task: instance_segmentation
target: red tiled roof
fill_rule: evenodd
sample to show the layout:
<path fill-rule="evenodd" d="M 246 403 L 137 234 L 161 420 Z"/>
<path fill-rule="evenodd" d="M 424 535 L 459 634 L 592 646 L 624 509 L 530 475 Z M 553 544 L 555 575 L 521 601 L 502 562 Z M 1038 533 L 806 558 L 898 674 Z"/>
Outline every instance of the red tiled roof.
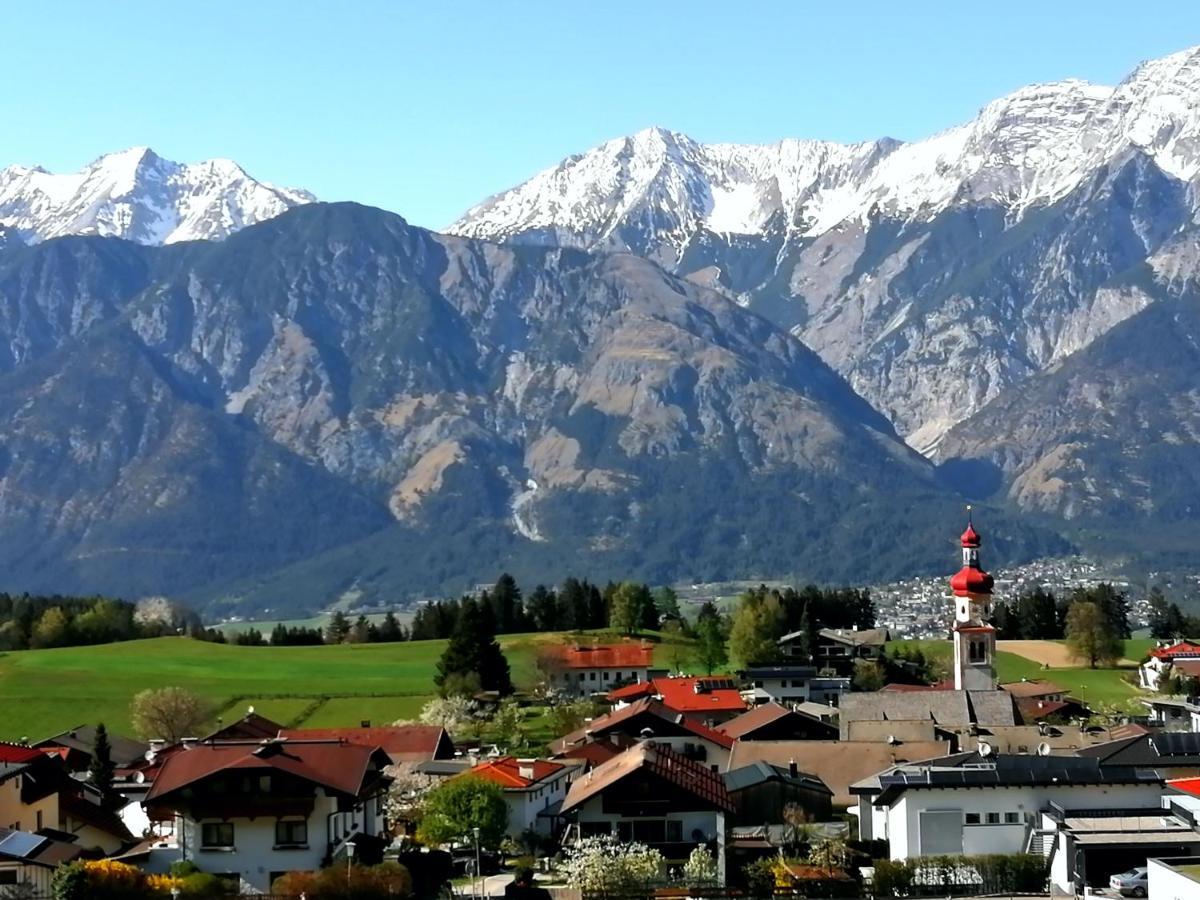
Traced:
<path fill-rule="evenodd" d="M 652 696 L 655 692 L 652 682 L 636 682 L 610 691 L 605 698 L 612 702 L 623 701 L 631 701 L 638 698 Z"/>
<path fill-rule="evenodd" d="M 435 725 L 397 725 L 360 728 L 301 729 L 281 729 L 278 736 L 293 740 L 344 741 L 362 746 L 382 748 L 394 761 L 421 761 L 434 758 L 445 733 L 444 727 Z"/>
<path fill-rule="evenodd" d="M 630 746 L 638 742 L 636 738 L 617 733 L 607 737 L 603 740 L 586 740 L 581 743 L 569 744 L 553 754 L 554 758 L 562 759 L 579 760 L 593 767 L 603 763 L 622 752 Z"/>
<path fill-rule="evenodd" d="M 1189 778 L 1170 779 L 1165 782 L 1166 786 L 1190 795 L 1200 797 L 1200 777 L 1191 777 Z"/>
<path fill-rule="evenodd" d="M 637 668 L 649 668 L 653 666 L 654 644 L 643 642 L 638 643 L 627 642 L 616 644 L 592 645 L 550 645 L 545 648 L 545 653 L 556 658 L 559 665 L 568 669 Z"/>
<path fill-rule="evenodd" d="M 1059 701 L 1039 700 L 1035 698 L 1023 698 L 1015 700 L 1022 719 L 1027 723 L 1056 714 L 1077 705 L 1071 701 Z"/>
<path fill-rule="evenodd" d="M 1171 659 L 1178 656 L 1189 657 L 1200 657 L 1200 645 L 1187 640 L 1178 642 L 1170 647 L 1157 648 L 1149 652 L 1151 656 L 1160 659 Z"/>
<path fill-rule="evenodd" d="M 18 764 L 32 761 L 46 755 L 41 750 L 23 745 L 0 742 L 0 763 Z"/>
<path fill-rule="evenodd" d="M 652 680 L 654 691 L 662 698 L 662 702 L 670 708 L 682 712 L 709 712 L 744 711 L 747 706 L 737 687 L 709 687 L 697 693 L 696 685 L 728 684 L 730 678 L 685 677 L 683 678 L 657 678 Z"/>
<path fill-rule="evenodd" d="M 548 760 L 520 760 L 516 757 L 508 756 L 478 764 L 463 774 L 482 778 L 506 788 L 525 789 L 563 770 L 565 766 L 561 763 Z M 523 774 L 522 769 L 529 770 L 529 775 Z"/>
<path fill-rule="evenodd" d="M 356 796 L 362 789 L 377 749 L 340 741 L 279 741 L 275 742 L 225 742 L 192 744 L 166 758 L 146 797 L 146 802 L 160 799 L 166 795 L 223 771 L 267 772 L 281 771 L 345 795 Z"/>

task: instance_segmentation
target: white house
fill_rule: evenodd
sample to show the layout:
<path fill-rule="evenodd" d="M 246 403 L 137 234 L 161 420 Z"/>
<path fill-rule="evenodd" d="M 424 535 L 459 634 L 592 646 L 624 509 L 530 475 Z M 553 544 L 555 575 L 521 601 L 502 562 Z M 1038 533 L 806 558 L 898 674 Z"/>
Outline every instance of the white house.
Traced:
<path fill-rule="evenodd" d="M 748 684 L 742 695 L 752 704 L 772 702 L 790 704 L 812 701 L 824 704 L 832 703 L 836 705 L 840 696 L 850 691 L 850 681 L 849 677 L 819 676 L 816 667 L 797 665 L 752 666 L 738 673 Z"/>
<path fill-rule="evenodd" d="M 715 855 L 722 880 L 724 873 L 726 818 L 736 809 L 721 775 L 654 742 L 646 741 L 636 744 L 575 780 L 562 807 L 572 823 L 571 836 L 584 837 L 613 834 L 623 841 L 636 841 L 660 850 L 669 866 L 683 863 L 696 846 L 705 846 Z"/>
<path fill-rule="evenodd" d="M 1148 889 L 1147 900 L 1193 900 L 1200 895 L 1200 866 L 1191 858 L 1162 859 L 1151 858 L 1147 860 L 1148 878 Z"/>
<path fill-rule="evenodd" d="M 648 681 L 653 677 L 666 674 L 666 669 L 654 669 L 654 645 L 647 642 L 626 642 L 618 644 L 566 645 L 546 645 L 540 652 L 538 664 L 546 679 L 547 686 L 560 692 L 575 696 L 587 696 L 598 693 L 606 693 L 618 686 Z"/>
<path fill-rule="evenodd" d="M 1200 644 L 1185 640 L 1172 642 L 1160 642 L 1158 646 L 1150 651 L 1148 660 L 1139 667 L 1139 677 L 1141 685 L 1145 689 L 1158 690 L 1162 679 L 1173 674 L 1181 674 L 1195 677 L 1200 675 Z"/>
<path fill-rule="evenodd" d="M 237 882 L 243 891 L 268 892 L 274 879 L 288 872 L 317 870 L 350 853 L 366 864 L 378 860 L 385 844 L 384 798 L 389 782 L 383 771 L 391 762 L 382 750 L 341 741 L 292 741 L 276 739 L 261 741 L 216 741 L 191 744 L 165 761 L 144 801 L 151 819 L 173 819 L 179 857 L 195 863 L 200 869 Z"/>
<path fill-rule="evenodd" d="M 572 781 L 582 767 L 582 763 L 573 760 L 559 761 L 536 759 L 523 759 L 508 756 L 479 763 L 465 773 L 496 783 L 502 787 L 509 810 L 508 834 L 515 838 L 530 830 L 542 835 L 553 835 L 563 800 Z"/>
<path fill-rule="evenodd" d="M 1052 805 L 1074 810 L 1157 807 L 1162 793 L 1163 777 L 1152 769 L 1103 765 L 1099 759 L 1072 757 L 962 754 L 917 764 L 896 766 L 851 786 L 851 793 L 857 795 L 860 839 L 887 839 L 891 859 L 901 860 L 930 855 L 1015 853 L 1028 851 L 1041 822 L 1041 813 Z"/>

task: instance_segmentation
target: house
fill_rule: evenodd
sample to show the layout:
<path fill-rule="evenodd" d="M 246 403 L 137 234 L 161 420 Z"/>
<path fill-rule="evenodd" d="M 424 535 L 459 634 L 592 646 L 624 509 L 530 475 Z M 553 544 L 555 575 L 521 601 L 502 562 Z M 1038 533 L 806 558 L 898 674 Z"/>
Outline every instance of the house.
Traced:
<path fill-rule="evenodd" d="M 643 698 L 654 698 L 691 721 L 714 726 L 744 712 L 747 706 L 734 680 L 727 676 L 698 676 L 694 677 L 656 677 L 647 682 L 630 685 L 610 692 L 607 697 L 617 708 Z"/>
<path fill-rule="evenodd" d="M 1077 756 L 1096 759 L 1104 766 L 1136 766 L 1156 769 L 1172 778 L 1179 778 L 1200 775 L 1200 734 L 1191 732 L 1160 732 L 1140 735 L 1105 742 L 1079 749 Z"/>
<path fill-rule="evenodd" d="M 582 763 L 573 760 L 561 761 L 534 759 L 519 759 L 509 755 L 498 759 L 482 762 L 468 770 L 465 774 L 486 780 L 502 787 L 509 810 L 508 835 L 517 838 L 530 831 L 543 835 L 552 835 L 558 830 L 555 825 L 561 811 L 562 802 L 573 779 L 582 770 Z"/>
<path fill-rule="evenodd" d="M 824 628 L 818 631 L 816 645 L 812 648 L 813 662 L 819 671 L 831 670 L 844 677 L 852 676 L 855 662 L 859 660 L 874 660 L 882 655 L 890 634 L 886 628 L 862 629 L 838 629 Z M 802 653 L 801 631 L 780 637 L 779 645 L 786 659 L 794 659 L 797 653 Z"/>
<path fill-rule="evenodd" d="M 931 722 L 936 726 L 951 727 L 975 725 L 988 727 L 1018 725 L 1014 701 L 1010 694 L 1000 690 L 980 691 L 947 690 L 941 691 L 852 693 L 843 698 L 839 714 L 839 724 L 842 740 L 849 740 L 855 723 L 867 721 L 882 722 L 920 721 Z"/>
<path fill-rule="evenodd" d="M 1200 643 L 1184 640 L 1171 642 L 1162 642 L 1149 653 L 1147 661 L 1139 667 L 1139 678 L 1142 688 L 1159 691 L 1161 680 L 1176 674 L 1191 676 L 1200 676 Z"/>
<path fill-rule="evenodd" d="M 1149 709 L 1149 722 L 1170 731 L 1183 731 L 1200 732 L 1200 698 L 1192 697 L 1176 697 L 1159 696 L 1142 698 L 1139 701 Z"/>
<path fill-rule="evenodd" d="M 1200 834 L 1193 828 L 1191 817 L 1174 814 L 1170 809 L 1154 805 L 1140 808 L 1080 809 L 1065 808 L 1052 801 L 1040 814 L 1040 821 L 1030 843 L 1035 852 L 1039 851 L 1048 859 L 1052 888 L 1071 897 L 1083 894 L 1085 888 L 1108 888 L 1111 876 L 1146 864 L 1149 856 L 1192 856 L 1200 852 Z"/>
<path fill-rule="evenodd" d="M 207 871 L 239 882 L 244 890 L 267 892 L 275 878 L 287 872 L 316 870 L 347 854 L 347 846 L 354 844 L 356 858 L 366 863 L 379 860 L 386 838 L 384 827 L 384 798 L 389 782 L 383 771 L 391 762 L 383 750 L 343 741 L 272 740 L 260 741 L 201 742 L 188 745 L 165 760 L 144 802 L 152 820 L 173 820 L 179 856 Z"/>
<path fill-rule="evenodd" d="M 838 726 L 829 721 L 800 713 L 772 702 L 760 705 L 718 726 L 716 730 L 735 740 L 742 741 L 773 740 L 821 740 L 838 739 Z"/>
<path fill-rule="evenodd" d="M 856 804 L 856 798 L 849 793 L 851 784 L 901 762 L 913 762 L 947 755 L 952 747 L 948 741 L 900 742 L 890 745 L 883 743 L 802 740 L 798 741 L 738 741 L 730 756 L 729 770 L 734 770 L 759 761 L 789 769 L 794 762 L 799 770 L 819 779 L 832 791 L 831 802 L 834 808 L 845 809 Z"/>
<path fill-rule="evenodd" d="M 859 838 L 888 840 L 890 858 L 900 860 L 932 855 L 1019 853 L 1029 849 L 1042 812 L 1055 802 L 1061 809 L 1088 810 L 1158 806 L 1163 780 L 1159 772 L 1139 767 L 1101 764 L 1099 759 L 1063 756 L 1017 756 L 993 754 L 963 753 L 920 763 L 898 765 L 855 783 L 849 790 L 858 798 Z"/>
<path fill-rule="evenodd" d="M 681 756 L 719 771 L 725 768 L 735 741 L 733 737 L 698 722 L 652 698 L 643 698 L 592 720 L 579 729 L 554 741 L 550 746 L 551 754 L 559 758 L 586 758 L 586 755 L 573 755 L 571 751 L 593 744 L 609 745 L 616 752 L 626 750 L 634 741 L 651 740 L 668 747 Z"/>
<path fill-rule="evenodd" d="M 60 836 L 68 836 L 82 849 L 111 853 L 133 842 L 133 837 L 115 813 L 101 803 L 101 796 L 95 788 L 72 777 L 62 758 L 28 746 L 0 743 L 0 825 L 15 831 L 43 832 L 52 830 Z"/>
<path fill-rule="evenodd" d="M 540 651 L 538 665 L 545 675 L 547 687 L 574 696 L 586 696 L 598 693 L 606 693 L 617 686 L 632 683 L 647 682 L 653 677 L 667 674 L 665 669 L 655 669 L 654 664 L 654 644 L 642 641 L 599 645 L 548 645 Z"/>
<path fill-rule="evenodd" d="M 202 739 L 208 741 L 257 740 L 274 739 L 284 726 L 256 712 L 254 707 L 250 706 L 242 718 L 226 724 L 218 719 L 218 729 Z"/>
<path fill-rule="evenodd" d="M 999 684 L 999 688 L 1017 699 L 1031 699 L 1049 701 L 1062 701 L 1066 699 L 1067 693 L 1066 689 L 1049 681 L 1023 679 L 1019 681 Z"/>
<path fill-rule="evenodd" d="M 722 776 L 704 765 L 694 762 L 655 742 L 645 741 L 633 746 L 573 781 L 561 810 L 572 821 L 571 834 L 583 838 L 614 833 L 622 842 L 637 841 L 659 850 L 670 865 L 681 865 L 696 846 L 705 846 L 715 854 L 722 881 L 724 874 L 726 819 L 735 808 Z"/>
<path fill-rule="evenodd" d="M 1200 896 L 1200 868 L 1190 856 L 1180 858 L 1149 858 L 1146 863 L 1148 871 L 1148 900 L 1189 900 L 1193 897 Z"/>
<path fill-rule="evenodd" d="M 343 741 L 370 747 L 378 747 L 386 753 L 393 764 L 416 763 L 431 760 L 449 760 L 455 757 L 455 747 L 447 731 L 443 726 L 412 724 L 373 727 L 368 724 L 357 728 L 305 729 L 281 729 L 277 736 L 289 740 Z"/>
<path fill-rule="evenodd" d="M 836 704 L 841 695 L 850 691 L 850 679 L 839 677 L 821 677 L 814 666 L 786 665 L 753 666 L 737 673 L 749 685 L 742 695 L 752 704 L 769 702 L 786 703 L 798 703 L 810 701 Z"/>
<path fill-rule="evenodd" d="M 789 824 L 786 814 L 790 807 L 801 811 L 809 822 L 824 821 L 832 819 L 832 791 L 816 776 L 801 771 L 794 761 L 785 766 L 777 766 L 760 760 L 724 773 L 725 784 L 734 803 L 734 810 L 727 823 L 732 826 L 758 826 L 766 824 Z"/>
<path fill-rule="evenodd" d="M 35 748 L 60 756 L 72 772 L 85 772 L 91 765 L 96 734 L 95 726 L 81 725 L 33 744 Z M 111 733 L 108 737 L 111 759 L 117 768 L 127 766 L 142 758 L 150 747 L 145 743 Z"/>
<path fill-rule="evenodd" d="M 0 896 L 9 896 L 6 891 L 18 885 L 28 885 L 33 890 L 33 896 L 49 897 L 52 893 L 52 881 L 54 873 L 58 866 L 74 861 L 84 855 L 84 850 L 76 844 L 51 838 L 44 835 L 0 827 Z"/>
<path fill-rule="evenodd" d="M 1050 681 L 1022 679 L 1024 680 L 999 685 L 999 688 L 1014 698 L 1021 720 L 1027 724 L 1035 724 L 1039 722 L 1064 722 L 1072 718 L 1083 717 L 1089 714 L 1085 705 L 1068 696 L 1066 689 Z"/>

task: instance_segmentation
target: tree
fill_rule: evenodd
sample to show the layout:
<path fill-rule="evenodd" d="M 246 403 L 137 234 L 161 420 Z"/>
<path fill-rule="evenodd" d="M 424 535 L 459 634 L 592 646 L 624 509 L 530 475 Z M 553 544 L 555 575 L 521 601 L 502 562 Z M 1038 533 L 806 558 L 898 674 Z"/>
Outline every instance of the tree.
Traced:
<path fill-rule="evenodd" d="M 513 690 L 509 665 L 495 638 L 490 615 L 485 615 L 481 605 L 470 598 L 464 598 L 460 605 L 458 620 L 437 666 L 435 682 L 443 693 L 447 691 L 448 680 L 455 676 L 466 677 L 477 676 L 481 690 L 496 691 L 503 695 L 511 694 Z"/>
<path fill-rule="evenodd" d="M 1112 623 L 1097 603 L 1080 600 L 1073 603 L 1068 610 L 1066 622 L 1066 642 L 1073 655 L 1087 661 L 1090 668 L 1096 668 L 1099 662 L 1112 663 L 1119 659 L 1123 651 L 1122 642 L 1113 629 Z"/>
<path fill-rule="evenodd" d="M 666 619 L 683 620 L 676 591 L 671 586 L 662 586 L 655 590 L 653 598 L 659 620 Z"/>
<path fill-rule="evenodd" d="M 560 868 L 569 886 L 577 889 L 586 895 L 628 896 L 643 895 L 648 887 L 659 878 L 664 865 L 663 856 L 657 851 L 637 842 L 622 842 L 612 835 L 582 839 L 567 850 L 566 858 Z"/>
<path fill-rule="evenodd" d="M 472 717 L 474 703 L 466 697 L 458 695 L 449 695 L 431 700 L 425 704 L 421 711 L 419 718 L 421 723 L 429 725 L 438 725 L 449 731 L 453 731 L 465 725 Z"/>
<path fill-rule="evenodd" d="M 716 860 L 705 846 L 697 846 L 692 851 L 682 868 L 683 881 L 687 886 L 694 887 L 714 886 L 717 882 L 718 870 Z"/>
<path fill-rule="evenodd" d="M 330 644 L 340 644 L 345 642 L 350 633 L 351 625 L 345 614 L 340 610 L 336 610 L 333 614 L 326 628 L 326 641 Z"/>
<path fill-rule="evenodd" d="M 466 774 L 450 779 L 432 790 L 425 796 L 416 835 L 419 841 L 430 848 L 456 841 L 474 841 L 474 829 L 478 828 L 480 846 L 496 849 L 504 838 L 508 824 L 509 812 L 503 790 L 499 785 L 470 774 Z"/>
<path fill-rule="evenodd" d="M 724 634 L 719 617 L 706 616 L 698 620 L 696 629 L 695 660 L 698 666 L 710 675 L 717 669 L 724 666 L 728 660 Z"/>
<path fill-rule="evenodd" d="M 526 600 L 525 605 L 525 615 L 534 630 L 541 632 L 556 631 L 562 627 L 562 618 L 558 598 L 556 594 L 542 585 L 537 585 Z"/>
<path fill-rule="evenodd" d="M 851 682 L 852 690 L 862 692 L 873 692 L 881 690 L 885 684 L 884 671 L 881 665 L 873 660 L 860 660 L 855 660 Z"/>
<path fill-rule="evenodd" d="M 507 573 L 500 576 L 490 593 L 490 601 L 495 621 L 496 633 L 505 634 L 520 630 L 522 615 L 521 592 L 514 578 Z"/>
<path fill-rule="evenodd" d="M 826 870 L 828 874 L 832 875 L 836 869 L 844 869 L 849 857 L 849 847 L 845 839 L 839 836 L 829 836 L 818 842 L 810 851 L 809 860 L 812 864 Z"/>
<path fill-rule="evenodd" d="M 667 656 L 667 660 L 673 672 L 681 672 L 692 650 L 686 640 L 682 621 L 678 619 L 668 619 L 661 625 L 664 641 L 664 648 Z"/>
<path fill-rule="evenodd" d="M 1152 638 L 1170 638 L 1175 636 L 1170 629 L 1168 603 L 1161 589 L 1156 584 L 1147 595 L 1148 615 L 1148 625 Z"/>
<path fill-rule="evenodd" d="M 515 746 L 524 745 L 526 728 L 524 714 L 516 700 L 509 698 L 501 703 L 492 720 L 492 727 L 496 735 L 501 739 L 511 741 Z"/>
<path fill-rule="evenodd" d="M 742 596 L 732 618 L 729 639 L 729 655 L 734 665 L 739 669 L 758 664 L 770 663 L 776 660 L 779 652 L 777 641 L 782 633 L 782 619 L 777 601 L 761 593 L 751 592 Z"/>
<path fill-rule="evenodd" d="M 65 644 L 69 623 L 67 616 L 60 607 L 55 606 L 48 609 L 40 616 L 34 625 L 30 637 L 30 646 L 35 649 L 56 647 Z"/>
<path fill-rule="evenodd" d="M 135 695 L 131 704 L 131 719 L 136 733 L 145 740 L 160 739 L 170 744 L 177 743 L 186 737 L 195 736 L 211 717 L 212 711 L 208 703 L 196 695 L 179 686 L 145 690 Z"/>
<path fill-rule="evenodd" d="M 389 643 L 403 641 L 405 638 L 404 630 L 394 612 L 388 611 L 379 627 L 378 634 L 378 641 L 382 643 Z"/>
<path fill-rule="evenodd" d="M 651 627 L 656 627 L 657 621 L 653 612 L 653 600 L 647 587 L 643 584 L 626 581 L 616 586 L 611 594 L 610 627 L 627 635 L 631 635 L 640 628 L 646 627 L 647 623 L 653 620 Z"/>
<path fill-rule="evenodd" d="M 100 792 L 102 797 L 107 801 L 111 795 L 115 767 L 111 755 L 111 747 L 104 723 L 99 723 L 96 728 L 91 761 L 89 768 L 89 780 Z"/>

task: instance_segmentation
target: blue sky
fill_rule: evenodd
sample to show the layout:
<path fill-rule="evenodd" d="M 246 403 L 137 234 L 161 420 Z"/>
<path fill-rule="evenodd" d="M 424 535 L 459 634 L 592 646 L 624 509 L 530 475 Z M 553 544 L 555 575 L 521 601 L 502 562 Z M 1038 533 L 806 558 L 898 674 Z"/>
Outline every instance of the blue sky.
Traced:
<path fill-rule="evenodd" d="M 309 189 L 325 200 L 352 199 L 394 210 L 419 225 L 443 227 L 472 204 L 604 139 L 660 124 L 706 141 L 766 142 L 789 136 L 854 141 L 878 136 L 916 139 L 970 118 L 982 104 L 1025 83 L 1074 77 L 1114 84 L 1140 61 L 1200 42 L 1200 5 L 1193 0 L 1136 5 L 1098 0 L 1047 0 L 985 4 L 954 2 L 863 2 L 851 3 L 582 0 L 461 2 L 173 2 L 5 3 L 3 17 L 5 87 L 0 93 L 0 165 L 35 162 L 55 171 L 73 170 L 105 152 L 145 143 L 164 156 L 186 162 L 217 155 L 234 158 L 258 178 Z"/>

